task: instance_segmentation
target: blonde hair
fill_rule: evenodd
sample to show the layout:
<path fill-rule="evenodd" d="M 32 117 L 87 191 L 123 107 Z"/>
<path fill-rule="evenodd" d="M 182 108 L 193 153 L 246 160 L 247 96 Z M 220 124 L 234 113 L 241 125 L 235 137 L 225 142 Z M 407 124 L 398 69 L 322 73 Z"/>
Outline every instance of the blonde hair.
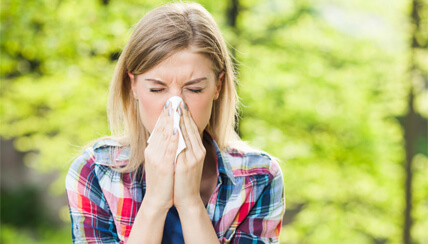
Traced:
<path fill-rule="evenodd" d="M 138 104 L 132 95 L 131 84 L 128 72 L 137 75 L 146 72 L 178 51 L 188 49 L 207 56 L 212 62 L 212 68 L 218 81 L 220 73 L 224 71 L 224 79 L 219 98 L 213 102 L 211 117 L 206 129 L 214 138 L 222 151 L 233 143 L 245 146 L 235 131 L 235 117 L 238 113 L 238 99 L 235 86 L 235 76 L 228 50 L 218 27 L 209 12 L 200 5 L 195 3 L 173 3 L 156 8 L 147 14 L 139 21 L 119 58 L 110 87 L 108 102 L 108 115 L 111 133 L 123 146 L 130 146 L 130 157 L 127 166 L 117 169 L 122 172 L 133 171 L 139 168 L 144 161 L 144 150 L 149 133 L 143 125 L 140 118 Z"/>

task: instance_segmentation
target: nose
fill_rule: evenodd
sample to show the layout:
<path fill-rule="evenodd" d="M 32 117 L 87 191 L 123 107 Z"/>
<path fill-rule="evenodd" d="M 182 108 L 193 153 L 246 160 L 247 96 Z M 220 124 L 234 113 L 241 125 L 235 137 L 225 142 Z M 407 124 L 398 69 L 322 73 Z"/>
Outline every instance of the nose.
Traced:
<path fill-rule="evenodd" d="M 168 99 L 167 97 L 166 101 L 170 99 L 170 98 L 175 96 L 179 97 L 184 101 L 182 102 L 186 103 L 186 100 L 182 90 L 177 88 L 173 89 L 171 89 L 171 91 L 168 95 Z"/>
<path fill-rule="evenodd" d="M 172 91 L 170 95 L 170 97 L 176 96 L 180 97 L 183 101 L 185 101 L 185 97 L 183 93 L 183 90 L 178 88 L 174 88 L 173 90 L 172 88 Z"/>

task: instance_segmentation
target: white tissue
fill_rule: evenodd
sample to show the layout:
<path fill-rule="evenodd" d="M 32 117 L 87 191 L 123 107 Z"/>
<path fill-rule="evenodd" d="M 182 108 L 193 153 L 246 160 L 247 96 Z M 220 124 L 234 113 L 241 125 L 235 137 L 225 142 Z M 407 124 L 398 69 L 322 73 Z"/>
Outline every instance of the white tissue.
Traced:
<path fill-rule="evenodd" d="M 175 163 L 180 152 L 184 150 L 186 147 L 185 143 L 179 124 L 180 116 L 177 109 L 179 107 L 179 103 L 183 101 L 181 97 L 177 96 L 173 96 L 166 101 L 166 105 L 169 101 L 171 103 L 173 114 L 173 129 L 177 130 L 179 134 L 179 138 L 178 145 L 174 162 Z M 155 131 L 158 125 L 159 121 L 160 118 L 158 118 L 157 122 L 153 130 L 153 132 Z M 152 133 L 149 138 L 147 142 L 148 143 L 150 143 L 150 140 L 153 135 L 153 133 Z"/>

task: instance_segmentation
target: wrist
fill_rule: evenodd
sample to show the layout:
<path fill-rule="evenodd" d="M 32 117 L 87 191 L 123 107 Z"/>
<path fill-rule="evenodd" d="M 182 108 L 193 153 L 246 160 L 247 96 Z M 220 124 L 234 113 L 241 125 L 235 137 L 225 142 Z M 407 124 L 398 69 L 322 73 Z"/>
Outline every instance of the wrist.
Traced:
<path fill-rule="evenodd" d="M 164 226 L 168 210 L 167 208 L 161 208 L 155 205 L 153 201 L 148 198 L 144 198 L 141 204 L 133 224 L 127 243 L 161 243 Z"/>
<path fill-rule="evenodd" d="M 199 199 L 195 199 L 191 200 L 185 202 L 187 203 L 179 204 L 175 204 L 175 206 L 178 212 L 185 213 L 198 213 L 202 209 L 206 212 L 204 204 L 201 198 L 197 198 Z"/>
<path fill-rule="evenodd" d="M 140 209 L 143 209 L 146 214 L 148 215 L 152 215 L 156 216 L 157 215 L 161 215 L 165 214 L 166 215 L 169 210 L 172 206 L 172 203 L 171 205 L 167 204 L 163 205 L 164 204 L 159 204 L 159 202 L 152 198 L 146 195 L 143 199 L 142 203 L 141 204 Z"/>

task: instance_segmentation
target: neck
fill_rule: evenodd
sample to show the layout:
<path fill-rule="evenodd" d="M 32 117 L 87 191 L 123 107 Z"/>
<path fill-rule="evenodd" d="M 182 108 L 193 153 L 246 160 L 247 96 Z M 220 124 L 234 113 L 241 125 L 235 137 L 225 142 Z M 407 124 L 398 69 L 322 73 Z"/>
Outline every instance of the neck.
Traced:
<path fill-rule="evenodd" d="M 207 135 L 202 138 L 203 144 L 206 150 L 206 155 L 204 161 L 203 172 L 202 176 L 204 177 L 214 175 L 212 174 L 217 174 L 216 170 L 216 152 L 213 144 L 210 137 Z"/>

